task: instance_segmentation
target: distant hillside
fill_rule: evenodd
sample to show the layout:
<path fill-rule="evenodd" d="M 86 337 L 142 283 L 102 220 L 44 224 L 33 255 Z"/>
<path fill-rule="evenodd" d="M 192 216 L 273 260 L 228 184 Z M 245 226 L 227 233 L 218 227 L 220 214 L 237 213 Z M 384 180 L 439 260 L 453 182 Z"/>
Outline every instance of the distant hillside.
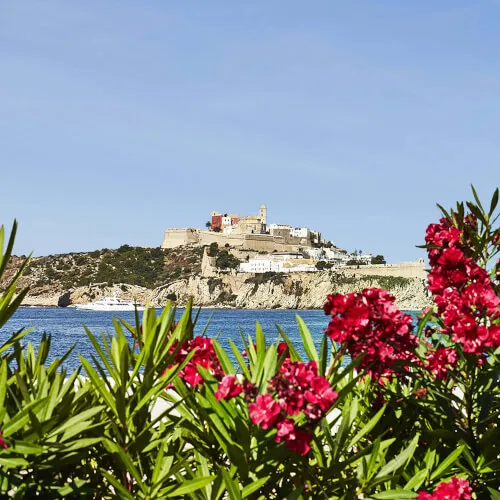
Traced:
<path fill-rule="evenodd" d="M 55 255 L 33 258 L 19 284 L 20 288 L 30 286 L 30 291 L 24 301 L 24 305 L 51 306 L 66 306 L 90 302 L 106 296 L 118 294 L 124 299 L 161 307 L 172 299 L 181 307 L 193 296 L 195 305 L 206 307 L 270 308 L 293 308 L 302 309 L 321 308 L 328 293 L 344 293 L 361 290 L 366 287 L 378 287 L 389 289 L 396 297 L 401 309 L 420 309 L 431 304 L 425 286 L 425 278 L 388 275 L 394 268 L 372 269 L 373 274 L 361 275 L 362 269 L 328 270 L 313 272 L 247 274 L 238 272 L 227 265 L 228 256 L 225 250 L 220 251 L 217 258 L 203 255 L 204 248 L 188 246 L 169 249 L 134 247 L 124 245 L 116 250 L 105 249 L 92 252 Z M 20 266 L 24 259 L 16 257 L 6 275 L 6 279 Z M 220 254 L 225 255 L 222 263 Z"/>
<path fill-rule="evenodd" d="M 30 287 L 30 295 L 34 296 L 42 294 L 61 293 L 72 288 L 87 286 L 93 283 L 102 283 L 109 286 L 119 283 L 125 283 L 152 289 L 170 281 L 201 273 L 202 248 L 195 248 L 189 247 L 169 249 L 133 247 L 126 244 L 115 250 L 105 249 L 90 252 L 61 254 L 32 258 L 19 284 Z M 19 257 L 13 259 L 12 268 L 17 268 L 23 260 Z"/>

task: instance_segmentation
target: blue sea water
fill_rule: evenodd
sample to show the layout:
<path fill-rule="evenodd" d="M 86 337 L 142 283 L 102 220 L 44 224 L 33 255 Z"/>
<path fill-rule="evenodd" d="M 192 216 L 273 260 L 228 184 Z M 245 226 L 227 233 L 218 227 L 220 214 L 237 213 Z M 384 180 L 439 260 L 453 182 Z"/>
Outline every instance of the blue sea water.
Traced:
<path fill-rule="evenodd" d="M 0 331 L 0 345 L 14 332 L 23 328 L 35 328 L 24 338 L 23 343 L 30 341 L 36 345 L 44 331 L 52 335 L 52 344 L 49 360 L 62 356 L 74 343 L 75 348 L 65 363 L 65 367 L 71 370 L 79 366 L 79 354 L 89 359 L 93 348 L 84 330 L 84 325 L 96 336 L 102 332 L 113 334 L 114 330 L 112 320 L 113 316 L 120 317 L 129 323 L 134 324 L 134 312 L 118 312 L 89 311 L 70 308 L 42 308 L 20 307 Z M 229 339 L 233 340 L 240 349 L 244 349 L 238 329 L 243 329 L 246 338 L 249 334 L 255 337 L 255 324 L 259 322 L 269 342 L 274 342 L 278 334 L 276 324 L 281 327 L 301 353 L 301 339 L 295 315 L 299 314 L 310 330 L 314 340 L 318 348 L 329 320 L 321 310 L 258 310 L 224 309 L 201 309 L 195 332 L 200 335 L 208 323 L 206 336 L 218 338 L 223 347 L 230 351 Z M 179 319 L 183 311 L 179 309 L 175 317 Z"/>

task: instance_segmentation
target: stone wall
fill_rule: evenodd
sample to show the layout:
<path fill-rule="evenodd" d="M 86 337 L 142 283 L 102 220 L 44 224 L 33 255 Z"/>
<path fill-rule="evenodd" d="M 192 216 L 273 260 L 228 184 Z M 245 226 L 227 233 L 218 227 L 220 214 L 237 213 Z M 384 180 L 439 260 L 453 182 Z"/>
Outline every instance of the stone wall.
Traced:
<path fill-rule="evenodd" d="M 293 244 L 281 237 L 275 237 L 265 234 L 225 234 L 212 231 L 207 231 L 195 229 L 167 229 L 161 246 L 163 248 L 175 248 L 181 246 L 190 244 L 208 246 L 215 241 L 221 249 L 228 243 L 234 249 L 245 250 L 262 251 L 272 253 L 273 251 L 286 252 L 296 252 L 299 246 L 307 246 L 305 241 L 295 238 Z"/>
<path fill-rule="evenodd" d="M 173 229 L 168 229 L 165 231 L 164 238 L 162 243 L 161 248 L 174 248 L 190 244 L 199 244 L 199 229 L 183 228 L 175 228 Z"/>
<path fill-rule="evenodd" d="M 350 274 L 368 276 L 393 276 L 407 278 L 414 278 L 427 279 L 427 272 L 423 261 L 420 260 L 415 262 L 404 262 L 397 264 L 379 265 L 363 266 L 355 267 L 353 266 L 342 268 L 342 271 Z"/>

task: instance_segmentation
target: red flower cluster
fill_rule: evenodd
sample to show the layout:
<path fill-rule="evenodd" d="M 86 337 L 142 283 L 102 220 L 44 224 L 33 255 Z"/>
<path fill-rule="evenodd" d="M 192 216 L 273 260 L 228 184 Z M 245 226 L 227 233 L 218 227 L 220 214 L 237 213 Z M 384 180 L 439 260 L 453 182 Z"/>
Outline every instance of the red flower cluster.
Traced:
<path fill-rule="evenodd" d="M 432 224 L 427 227 L 426 239 L 431 270 L 428 276 L 428 289 L 435 297 L 435 302 L 446 326 L 443 332 L 450 335 L 453 341 L 461 344 L 465 352 L 479 355 L 488 347 L 496 347 L 500 345 L 500 326 L 490 323 L 500 317 L 499 310 L 500 298 L 496 295 L 487 271 L 481 267 L 469 256 L 471 252 L 466 243 L 470 241 L 470 237 L 453 225 L 449 219 L 442 218 L 439 224 Z M 466 226 L 469 233 L 471 228 Z"/>
<path fill-rule="evenodd" d="M 285 442 L 285 447 L 297 453 L 304 455 L 309 452 L 312 435 L 310 430 L 332 405 L 337 397 L 337 393 L 333 391 L 326 379 L 318 374 L 317 365 L 313 360 L 306 364 L 299 362 L 292 362 L 288 357 L 283 363 L 279 371 L 268 383 L 269 393 L 256 395 L 255 386 L 246 380 L 243 384 L 237 383 L 235 375 L 226 375 L 220 383 L 215 394 L 217 400 L 223 399 L 227 400 L 243 392 L 246 399 L 252 401 L 248 406 L 250 417 L 253 423 L 264 429 L 276 428 L 275 442 Z M 305 416 L 307 423 L 299 428 L 291 417 L 301 415 Z"/>
<path fill-rule="evenodd" d="M 277 432 L 275 438 L 276 443 L 284 441 L 287 448 L 303 455 L 309 453 L 312 434 L 305 426 L 297 428 L 293 419 L 287 417 L 303 414 L 309 427 L 324 416 L 326 412 L 333 404 L 337 396 L 325 378 L 318 375 L 317 365 L 313 360 L 305 364 L 301 362 L 292 362 L 288 357 L 281 366 L 279 371 L 269 382 L 269 393 L 257 396 L 256 402 L 249 405 L 250 416 L 253 422 L 265 429 L 276 426 Z"/>
<path fill-rule="evenodd" d="M 3 437 L 3 433 L 0 429 L 0 448 L 7 449 L 8 447 L 7 443 L 4 441 Z"/>
<path fill-rule="evenodd" d="M 203 378 L 198 371 L 197 367 L 200 366 L 206 369 L 217 378 L 221 379 L 224 374 L 221 366 L 214 349 L 212 339 L 199 336 L 184 342 L 178 351 L 175 356 L 175 363 L 178 364 L 183 362 L 188 354 L 195 349 L 194 355 L 179 373 L 179 377 L 192 386 L 203 385 L 204 381 Z M 177 343 L 171 348 L 171 352 L 174 352 L 178 345 Z"/>
<path fill-rule="evenodd" d="M 324 306 L 325 313 L 333 316 L 325 332 L 333 341 L 341 343 L 353 358 L 365 352 L 359 368 L 366 368 L 381 383 L 393 373 L 394 360 L 417 361 L 414 351 L 419 342 L 416 336 L 412 334 L 412 317 L 401 312 L 394 304 L 395 298 L 389 292 L 376 288 L 370 288 L 357 293 L 329 295 Z"/>
<path fill-rule="evenodd" d="M 447 483 L 440 483 L 436 488 L 432 494 L 424 492 L 420 492 L 416 500 L 472 500 L 472 490 L 467 480 L 459 478 L 455 476 Z"/>
<path fill-rule="evenodd" d="M 439 348 L 434 351 L 431 351 L 427 358 L 427 366 L 432 373 L 438 378 L 442 380 L 446 380 L 449 369 L 455 366 L 457 362 L 457 351 L 453 348 Z"/>
<path fill-rule="evenodd" d="M 243 386 L 235 381 L 237 380 L 235 375 L 225 375 L 222 380 L 218 385 L 218 389 L 215 393 L 216 400 L 218 401 L 221 399 L 229 400 L 239 394 L 243 391 Z"/>

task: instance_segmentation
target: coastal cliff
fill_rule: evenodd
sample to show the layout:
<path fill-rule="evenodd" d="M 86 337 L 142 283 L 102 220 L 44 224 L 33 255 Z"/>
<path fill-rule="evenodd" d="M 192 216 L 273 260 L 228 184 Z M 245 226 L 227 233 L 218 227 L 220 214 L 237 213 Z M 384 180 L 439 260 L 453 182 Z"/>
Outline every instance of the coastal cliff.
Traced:
<path fill-rule="evenodd" d="M 67 254 L 33 259 L 26 274 L 19 283 L 20 287 L 30 286 L 30 290 L 22 305 L 64 307 L 94 301 L 106 296 L 118 295 L 122 298 L 162 308 L 170 299 L 181 307 L 193 296 L 195 306 L 261 309 L 313 309 L 322 307 L 328 294 L 353 292 L 372 287 L 387 289 L 396 297 L 398 307 L 407 310 L 418 310 L 430 305 L 424 278 L 372 274 L 377 271 L 371 268 L 371 273 L 361 275 L 359 269 L 329 270 L 316 272 L 247 274 L 230 270 L 222 271 L 214 267 L 212 259 L 199 248 L 186 247 L 180 251 L 160 251 L 156 249 L 141 249 L 125 246 L 117 250 L 98 251 L 84 254 Z M 21 264 L 22 258 L 14 259 L 14 267 Z"/>

